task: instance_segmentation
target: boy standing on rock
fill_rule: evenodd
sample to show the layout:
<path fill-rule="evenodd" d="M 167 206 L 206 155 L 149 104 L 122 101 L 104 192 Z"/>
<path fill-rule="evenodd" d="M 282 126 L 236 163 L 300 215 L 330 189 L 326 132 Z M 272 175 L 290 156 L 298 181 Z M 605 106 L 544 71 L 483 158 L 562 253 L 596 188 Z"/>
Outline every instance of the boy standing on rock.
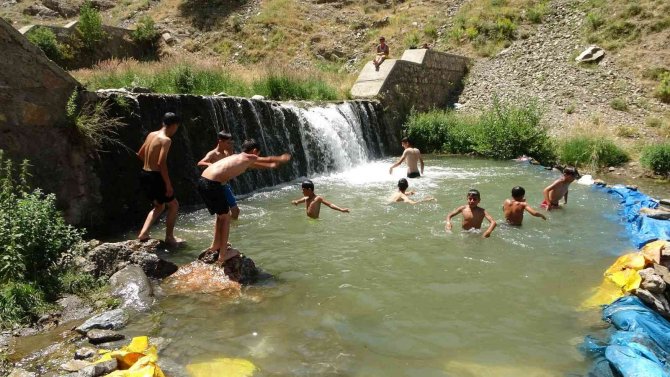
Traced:
<path fill-rule="evenodd" d="M 226 157 L 209 165 L 203 172 L 197 184 L 198 189 L 210 213 L 216 214 L 216 218 L 213 243 L 203 255 L 205 260 L 213 262 L 218 259 L 223 262 L 239 254 L 236 250 L 228 247 L 230 220 L 229 208 L 224 186 L 225 183 L 243 173 L 250 168 L 268 169 L 275 168 L 287 162 L 292 158 L 288 153 L 280 156 L 260 157 L 260 146 L 254 139 L 244 141 L 242 148 L 243 152 Z M 220 256 L 220 248 L 225 248 L 225 252 Z"/>
<path fill-rule="evenodd" d="M 138 236 L 139 241 L 146 241 L 150 239 L 149 232 L 151 226 L 160 216 L 167 205 L 166 232 L 165 241 L 167 245 L 173 247 L 177 246 L 182 240 L 174 237 L 174 231 L 179 205 L 174 195 L 174 190 L 169 177 L 167 166 L 167 158 L 171 143 L 171 138 L 178 130 L 180 118 L 172 112 L 164 113 L 161 129 L 150 133 L 137 153 L 138 158 L 143 162 L 143 169 L 140 176 L 140 183 L 148 198 L 153 203 L 153 208 L 149 213 Z"/>
<path fill-rule="evenodd" d="M 208 152 L 203 159 L 199 161 L 197 165 L 200 167 L 207 167 L 216 162 L 224 158 L 234 154 L 233 145 L 233 139 L 231 134 L 222 131 L 217 134 L 218 142 L 216 148 Z M 230 210 L 232 219 L 237 221 L 240 211 L 231 187 L 229 183 L 225 183 L 224 188 L 226 197 Z"/>

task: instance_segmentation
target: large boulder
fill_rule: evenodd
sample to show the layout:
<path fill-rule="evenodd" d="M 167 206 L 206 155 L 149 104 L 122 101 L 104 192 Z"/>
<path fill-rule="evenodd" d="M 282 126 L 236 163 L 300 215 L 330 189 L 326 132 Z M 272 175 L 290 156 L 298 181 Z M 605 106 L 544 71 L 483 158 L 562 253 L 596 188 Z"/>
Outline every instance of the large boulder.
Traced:
<path fill-rule="evenodd" d="M 113 295 L 121 299 L 123 308 L 131 308 L 140 311 L 148 310 L 153 303 L 153 293 L 151 284 L 148 278 L 140 266 L 136 265 L 129 265 L 111 276 L 110 281 L 111 291 Z"/>
<path fill-rule="evenodd" d="M 166 293 L 171 294 L 208 293 L 221 293 L 232 296 L 236 296 L 240 294 L 241 290 L 240 284 L 230 279 L 219 265 L 209 264 L 199 261 L 195 261 L 180 267 L 176 273 L 165 279 L 162 285 Z"/>
<path fill-rule="evenodd" d="M 134 240 L 114 243 L 105 243 L 96 247 L 87 254 L 84 263 L 84 269 L 97 277 L 108 277 L 130 264 L 135 264 L 141 267 L 145 274 L 150 278 L 161 279 L 177 271 L 178 267 L 173 263 L 162 259 L 155 253 L 162 248 L 162 243 L 157 240 L 151 240 L 144 242 Z"/>
<path fill-rule="evenodd" d="M 114 309 L 93 317 L 89 319 L 75 329 L 78 333 L 85 335 L 91 330 L 96 329 L 119 329 L 125 326 L 128 320 L 128 316 L 123 309 Z"/>
<path fill-rule="evenodd" d="M 222 266 L 226 275 L 232 280 L 241 284 L 251 284 L 257 280 L 259 272 L 252 260 L 242 254 L 239 254 L 225 261 Z"/>

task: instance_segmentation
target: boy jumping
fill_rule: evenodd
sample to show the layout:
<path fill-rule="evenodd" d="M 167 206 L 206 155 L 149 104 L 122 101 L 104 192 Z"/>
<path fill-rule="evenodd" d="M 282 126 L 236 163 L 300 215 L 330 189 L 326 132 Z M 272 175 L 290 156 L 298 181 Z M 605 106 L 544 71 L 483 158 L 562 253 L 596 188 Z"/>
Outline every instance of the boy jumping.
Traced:
<path fill-rule="evenodd" d="M 234 154 L 233 145 L 233 139 L 231 134 L 222 131 L 217 134 L 218 143 L 216 147 L 207 153 L 203 159 L 198 162 L 197 166 L 205 168 L 218 161 Z M 230 184 L 226 183 L 224 187 L 226 197 L 230 210 L 232 219 L 236 221 L 239 217 L 240 210 L 236 203 L 236 199 L 232 191 Z"/>
<path fill-rule="evenodd" d="M 447 215 L 445 229 L 448 233 L 452 229 L 451 218 L 461 213 L 463 214 L 462 230 L 480 229 L 484 218 L 490 223 L 488 229 L 484 232 L 483 237 L 488 238 L 496 226 L 497 224 L 493 218 L 482 208 L 478 207 L 480 200 L 480 194 L 478 190 L 472 189 L 468 191 L 467 196 L 468 204 L 457 208 Z"/>
<path fill-rule="evenodd" d="M 546 221 L 546 217 L 542 214 L 538 212 L 527 204 L 525 198 L 525 188 L 517 186 L 512 189 L 512 199 L 506 199 L 503 204 L 503 211 L 507 222 L 511 225 L 521 226 L 523 221 L 524 211 L 528 212 L 533 216 L 540 217 Z"/>
<path fill-rule="evenodd" d="M 306 202 L 306 212 L 307 216 L 314 219 L 319 219 L 320 207 L 322 203 L 331 208 L 339 211 L 344 213 L 348 213 L 351 211 L 347 208 L 341 208 L 329 202 L 322 197 L 315 194 L 314 191 L 314 183 L 310 180 L 305 180 L 302 184 L 302 189 L 304 197 L 300 199 L 291 201 L 291 203 L 297 206 L 299 203 Z"/>

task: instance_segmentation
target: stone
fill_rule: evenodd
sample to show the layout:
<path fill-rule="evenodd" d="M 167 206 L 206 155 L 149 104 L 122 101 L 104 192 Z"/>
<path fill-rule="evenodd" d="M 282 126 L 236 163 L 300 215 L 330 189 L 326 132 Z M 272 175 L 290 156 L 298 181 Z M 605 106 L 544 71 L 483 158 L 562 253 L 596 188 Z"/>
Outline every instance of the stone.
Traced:
<path fill-rule="evenodd" d="M 162 32 L 161 38 L 165 43 L 169 45 L 173 45 L 176 41 L 176 39 L 168 32 L 164 32 L 163 34 Z"/>
<path fill-rule="evenodd" d="M 65 18 L 69 18 L 79 14 L 79 6 L 74 5 L 70 2 L 62 0 L 41 0 L 42 4 L 46 7 L 56 12 L 61 16 Z"/>
<path fill-rule="evenodd" d="M 227 260 L 223 263 L 223 268 L 226 275 L 232 280 L 241 284 L 249 284 L 255 282 L 257 279 L 259 272 L 253 261 L 242 254 L 239 254 Z"/>
<path fill-rule="evenodd" d="M 91 358 L 97 354 L 97 353 L 96 349 L 89 347 L 83 347 L 76 350 L 74 355 L 74 359 L 77 360 L 83 360 Z"/>
<path fill-rule="evenodd" d="M 605 54 L 604 50 L 596 45 L 591 45 L 584 50 L 579 56 L 575 58 L 575 61 L 580 62 L 597 62 L 603 58 Z"/>
<path fill-rule="evenodd" d="M 111 342 L 124 339 L 126 338 L 123 334 L 110 330 L 103 330 L 95 329 L 89 331 L 86 335 L 88 339 L 91 344 L 99 344 Z"/>
<path fill-rule="evenodd" d="M 371 28 L 382 28 L 388 26 L 390 22 L 389 16 L 385 16 L 385 17 L 379 20 L 374 21 L 371 26 L 373 27 Z"/>
<path fill-rule="evenodd" d="M 217 96 L 223 96 L 225 97 L 230 96 L 226 93 L 224 92 L 220 92 L 215 95 Z"/>
<path fill-rule="evenodd" d="M 110 0 L 91 0 L 91 5 L 96 9 L 100 11 L 104 11 L 112 8 L 116 5 L 114 1 Z"/>
<path fill-rule="evenodd" d="M 261 95 L 253 95 L 251 98 L 251 99 L 256 100 L 265 100 L 265 97 Z"/>
<path fill-rule="evenodd" d="M 666 287 L 668 283 L 669 285 L 670 283 L 670 269 L 668 269 L 668 267 L 658 264 L 654 264 L 653 268 L 654 268 L 656 274 L 660 276 L 666 283 Z"/>
<path fill-rule="evenodd" d="M 154 239 L 145 242 L 141 242 L 134 240 L 112 243 L 105 243 L 100 245 L 89 252 L 86 256 L 86 261 L 83 269 L 97 277 L 109 277 L 129 264 L 136 264 L 140 266 L 148 277 L 152 278 L 161 279 L 177 271 L 178 267 L 174 263 L 166 261 L 156 255 L 157 250 L 162 246 L 160 241 Z"/>
<path fill-rule="evenodd" d="M 609 168 L 608 166 L 608 171 L 611 172 L 615 171 L 617 169 L 614 167 L 610 166 Z"/>
<path fill-rule="evenodd" d="M 659 203 L 663 205 L 670 206 L 670 199 L 661 199 L 660 198 Z"/>
<path fill-rule="evenodd" d="M 42 17 L 47 18 L 54 18 L 59 16 L 58 13 L 42 5 L 38 4 L 32 4 L 23 10 L 23 14 Z"/>
<path fill-rule="evenodd" d="M 62 323 L 85 318 L 91 315 L 92 309 L 83 299 L 75 295 L 66 295 L 57 301 L 57 303 L 61 308 L 61 316 L 59 321 Z"/>
<path fill-rule="evenodd" d="M 665 297 L 661 294 L 654 294 L 646 290 L 642 289 L 636 289 L 635 293 L 641 300 L 649 305 L 653 309 L 666 318 L 670 318 L 670 305 Z"/>
<path fill-rule="evenodd" d="M 136 265 L 129 265 L 112 275 L 109 280 L 112 295 L 121 299 L 122 303 L 121 307 L 134 309 L 140 311 L 148 310 L 153 303 L 153 295 L 151 283 L 142 269 Z"/>
<path fill-rule="evenodd" d="M 8 377 L 36 377 L 36 374 L 32 372 L 29 372 L 25 370 L 18 368 L 14 368 L 10 374 L 9 373 Z"/>
<path fill-rule="evenodd" d="M 231 296 L 238 296 L 241 292 L 241 288 L 240 284 L 230 279 L 222 268 L 217 265 L 211 264 L 206 264 L 200 261 L 195 261 L 180 267 L 177 272 L 163 281 L 162 287 L 167 294 L 217 293 L 221 293 Z"/>
<path fill-rule="evenodd" d="M 74 374 L 70 375 L 72 377 L 94 377 L 103 376 L 113 372 L 117 369 L 118 365 L 117 359 L 113 358 L 109 360 L 91 365 L 80 370 Z"/>
<path fill-rule="evenodd" d="M 656 270 L 652 267 L 638 271 L 642 279 L 640 287 L 652 293 L 663 293 L 666 287 L 666 283 L 662 277 L 656 274 Z"/>
<path fill-rule="evenodd" d="M 87 361 L 80 360 L 74 359 L 76 360 L 70 360 L 60 365 L 60 368 L 68 372 L 76 372 L 86 367 L 91 365 L 91 363 Z"/>
<path fill-rule="evenodd" d="M 670 211 L 665 210 L 661 209 L 657 209 L 645 208 L 647 207 L 639 209 L 639 213 L 644 215 L 650 218 L 662 220 L 670 220 Z"/>
<path fill-rule="evenodd" d="M 625 187 L 633 191 L 637 191 L 639 187 L 636 185 L 625 185 Z"/>
<path fill-rule="evenodd" d="M 595 179 L 593 182 L 594 185 L 601 186 L 606 186 L 607 184 L 606 182 L 600 179 Z"/>
<path fill-rule="evenodd" d="M 150 88 L 142 87 L 131 87 L 129 91 L 132 93 L 140 94 L 144 94 L 153 93 L 153 92 Z"/>
<path fill-rule="evenodd" d="M 123 309 L 114 309 L 95 316 L 89 319 L 75 329 L 78 332 L 83 335 L 87 334 L 90 330 L 97 329 L 119 329 L 125 326 L 128 320 L 128 316 Z"/>

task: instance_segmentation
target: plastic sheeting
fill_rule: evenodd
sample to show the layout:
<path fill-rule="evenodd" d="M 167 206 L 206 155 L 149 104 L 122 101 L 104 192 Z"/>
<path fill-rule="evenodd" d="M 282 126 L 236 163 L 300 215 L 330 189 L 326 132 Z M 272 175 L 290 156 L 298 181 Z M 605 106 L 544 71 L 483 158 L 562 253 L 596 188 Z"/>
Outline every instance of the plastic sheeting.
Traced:
<path fill-rule="evenodd" d="M 623 255 L 616 260 L 605 272 L 603 281 L 600 286 L 596 289 L 593 295 L 584 301 L 581 305 L 581 309 L 585 309 L 597 307 L 611 303 L 628 292 L 638 288 L 642 280 L 638 271 L 644 268 L 647 263 L 645 256 L 641 253 L 637 252 Z"/>
<path fill-rule="evenodd" d="M 583 350 L 594 357 L 595 361 L 587 376 L 600 377 L 622 376 L 627 377 L 670 377 L 670 367 L 667 363 L 670 347 L 670 323 L 644 304 L 635 296 L 626 296 L 614 302 L 603 310 L 603 319 L 612 324 L 615 330 L 610 334 L 607 345 L 602 345 L 589 336 L 582 346 Z"/>
<path fill-rule="evenodd" d="M 642 215 L 638 212 L 642 208 L 649 208 L 654 209 L 658 208 L 659 203 L 650 197 L 636 190 L 632 190 L 623 186 L 618 185 L 611 187 L 594 186 L 599 190 L 603 190 L 618 198 L 622 206 L 621 212 L 627 223 L 626 227 L 631 237 L 632 242 L 639 248 L 651 241 L 661 239 L 666 240 L 670 240 L 670 221 L 654 219 Z"/>

